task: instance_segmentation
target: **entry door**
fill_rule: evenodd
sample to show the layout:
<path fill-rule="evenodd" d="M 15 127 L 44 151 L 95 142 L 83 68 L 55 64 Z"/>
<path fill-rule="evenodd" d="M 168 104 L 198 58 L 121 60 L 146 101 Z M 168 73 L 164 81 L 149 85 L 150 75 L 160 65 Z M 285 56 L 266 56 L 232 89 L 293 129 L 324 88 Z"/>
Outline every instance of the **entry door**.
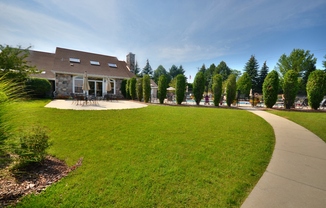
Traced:
<path fill-rule="evenodd" d="M 102 97 L 103 95 L 103 82 L 101 81 L 89 81 L 90 90 L 89 91 L 89 95 L 96 95 L 97 98 L 98 97 Z M 96 91 L 96 94 L 95 93 Z"/>

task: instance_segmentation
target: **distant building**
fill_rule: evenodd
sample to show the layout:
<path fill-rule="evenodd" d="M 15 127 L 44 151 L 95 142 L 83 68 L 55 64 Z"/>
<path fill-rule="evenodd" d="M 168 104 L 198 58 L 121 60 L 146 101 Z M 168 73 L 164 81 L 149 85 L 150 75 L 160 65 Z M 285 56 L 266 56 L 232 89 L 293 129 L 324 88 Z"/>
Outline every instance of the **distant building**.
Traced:
<path fill-rule="evenodd" d="M 132 72 L 135 65 L 135 54 L 129 53 L 127 56 L 127 62 L 118 60 L 116 57 L 79 51 L 69 49 L 59 48 L 57 46 L 55 53 L 49 53 L 37 51 L 30 51 L 30 54 L 27 60 L 31 65 L 42 71 L 42 73 L 33 75 L 31 76 L 48 79 L 52 86 L 52 91 L 55 91 L 56 96 L 64 98 L 69 97 L 71 93 L 84 93 L 82 89 L 83 79 L 84 72 L 87 72 L 90 88 L 89 93 L 98 96 L 103 96 L 108 93 L 112 93 L 121 96 L 120 88 L 122 80 L 131 78 L 136 76 Z M 109 92 L 107 91 L 108 87 L 107 88 L 109 82 L 112 90 Z"/>
<path fill-rule="evenodd" d="M 129 53 L 128 55 L 127 53 L 126 59 L 127 65 L 130 71 L 134 73 L 136 62 L 135 58 L 135 54 L 131 53 Z"/>

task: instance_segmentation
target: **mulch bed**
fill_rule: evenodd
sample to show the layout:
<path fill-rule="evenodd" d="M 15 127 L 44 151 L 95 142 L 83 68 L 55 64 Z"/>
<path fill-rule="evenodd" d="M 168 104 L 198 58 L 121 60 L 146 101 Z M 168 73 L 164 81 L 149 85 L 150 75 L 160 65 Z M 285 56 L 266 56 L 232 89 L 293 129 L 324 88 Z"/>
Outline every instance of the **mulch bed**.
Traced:
<path fill-rule="evenodd" d="M 78 162 L 72 167 L 68 167 L 65 162 L 53 157 L 49 156 L 42 162 L 42 164 L 27 167 L 22 170 L 11 172 L 5 169 L 8 174 L 0 175 L 0 207 L 4 207 L 10 205 L 18 203 L 21 198 L 26 195 L 32 193 L 37 194 L 44 190 L 49 186 L 54 183 L 58 181 L 62 178 L 68 175 L 68 173 L 74 170 L 78 167 L 81 166 L 83 158 L 80 158 Z"/>

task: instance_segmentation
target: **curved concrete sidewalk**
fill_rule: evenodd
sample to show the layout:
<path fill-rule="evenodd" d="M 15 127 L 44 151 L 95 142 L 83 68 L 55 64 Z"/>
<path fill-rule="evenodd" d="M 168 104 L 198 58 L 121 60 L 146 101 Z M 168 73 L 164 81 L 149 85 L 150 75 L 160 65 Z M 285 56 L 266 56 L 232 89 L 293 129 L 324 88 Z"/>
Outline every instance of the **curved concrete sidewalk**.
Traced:
<path fill-rule="evenodd" d="M 276 208 L 280 207 L 285 208 L 291 207 L 296 208 L 302 207 L 303 208 L 311 207 L 318 208 L 326 208 L 326 143 L 314 134 L 301 126 L 295 123 L 283 118 L 264 111 L 252 109 L 246 109 L 256 114 L 266 120 L 273 127 L 276 139 L 275 148 L 270 162 L 265 172 L 250 194 L 241 207 L 244 208 Z"/>

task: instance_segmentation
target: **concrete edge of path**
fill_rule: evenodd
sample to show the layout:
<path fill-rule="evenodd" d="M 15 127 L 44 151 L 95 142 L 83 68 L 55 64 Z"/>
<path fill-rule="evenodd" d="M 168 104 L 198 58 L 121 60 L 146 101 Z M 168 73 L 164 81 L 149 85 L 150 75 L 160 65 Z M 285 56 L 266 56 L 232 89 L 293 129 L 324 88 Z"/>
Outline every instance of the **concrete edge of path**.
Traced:
<path fill-rule="evenodd" d="M 253 208 L 262 207 L 266 208 L 285 207 L 307 207 L 322 208 L 326 207 L 326 143 L 314 134 L 303 127 L 293 122 L 279 116 L 260 110 L 249 108 L 243 108 L 263 118 L 273 127 L 276 141 L 274 151 L 270 162 L 265 172 L 242 205 L 241 208 Z"/>

